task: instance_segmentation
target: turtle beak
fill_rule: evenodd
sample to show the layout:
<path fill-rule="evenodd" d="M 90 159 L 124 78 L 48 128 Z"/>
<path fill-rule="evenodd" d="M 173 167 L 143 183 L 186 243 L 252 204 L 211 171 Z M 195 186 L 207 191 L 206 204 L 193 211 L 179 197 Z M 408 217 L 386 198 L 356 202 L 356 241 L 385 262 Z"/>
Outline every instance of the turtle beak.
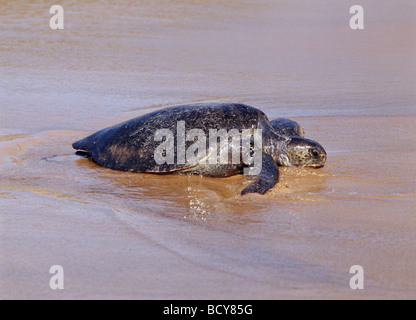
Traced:
<path fill-rule="evenodd" d="M 313 167 L 318 168 L 322 168 L 324 165 L 326 161 L 327 157 L 327 155 L 325 151 L 324 153 L 322 153 L 319 157 L 319 163 L 318 163 Z"/>

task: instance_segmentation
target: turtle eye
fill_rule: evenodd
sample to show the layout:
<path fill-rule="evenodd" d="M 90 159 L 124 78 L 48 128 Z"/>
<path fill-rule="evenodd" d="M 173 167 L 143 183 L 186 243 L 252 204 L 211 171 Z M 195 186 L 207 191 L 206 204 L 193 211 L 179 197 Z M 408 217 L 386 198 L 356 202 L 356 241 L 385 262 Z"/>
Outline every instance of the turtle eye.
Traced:
<path fill-rule="evenodd" d="M 310 148 L 310 154 L 314 157 L 318 157 L 319 155 L 319 153 L 317 149 L 316 148 L 312 148 L 311 150 Z"/>

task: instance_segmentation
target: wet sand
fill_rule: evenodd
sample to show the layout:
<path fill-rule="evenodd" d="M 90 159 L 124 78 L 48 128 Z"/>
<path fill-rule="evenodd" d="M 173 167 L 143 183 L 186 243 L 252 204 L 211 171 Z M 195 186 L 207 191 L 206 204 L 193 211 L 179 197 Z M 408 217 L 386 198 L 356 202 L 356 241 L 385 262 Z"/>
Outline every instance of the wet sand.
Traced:
<path fill-rule="evenodd" d="M 53 31 L 49 28 L 49 4 L 33 1 L 1 1 L 0 28 L 0 299 L 136 298 L 141 299 L 222 299 L 416 299 L 416 168 L 416 4 L 402 0 L 388 5 L 370 1 L 361 1 L 365 11 L 365 30 L 349 29 L 349 6 L 321 1 L 312 5 L 303 0 L 295 4 L 272 1 L 233 1 L 209 3 L 196 1 L 148 2 L 125 1 L 115 6 L 110 1 L 62 2 L 65 12 L 65 29 Z M 102 128 L 169 105 L 208 101 L 245 103 L 262 109 L 270 118 L 287 117 L 300 122 L 305 127 L 307 137 L 319 141 L 328 152 L 328 163 L 321 169 L 281 168 L 280 183 L 265 195 L 238 196 L 248 182 L 244 176 L 218 179 L 195 176 L 162 176 L 111 171 L 74 155 L 73 142 Z M 50 290 L 49 267 L 62 264 L 65 274 L 65 290 Z M 351 265 L 364 267 L 364 290 L 352 290 L 349 285 Z"/>

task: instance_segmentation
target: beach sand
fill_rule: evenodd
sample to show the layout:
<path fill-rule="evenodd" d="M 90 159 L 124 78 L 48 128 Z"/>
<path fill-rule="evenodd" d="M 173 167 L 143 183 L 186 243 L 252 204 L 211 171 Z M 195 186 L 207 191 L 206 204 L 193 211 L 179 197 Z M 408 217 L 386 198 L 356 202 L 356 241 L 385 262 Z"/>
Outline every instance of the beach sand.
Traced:
<path fill-rule="evenodd" d="M 64 0 L 65 30 L 50 30 L 50 3 L 37 1 L 0 1 L 0 299 L 392 299 L 416 299 L 416 3 L 402 0 L 389 4 L 363 0 L 365 30 L 350 30 L 349 4 L 326 1 L 309 2 L 257 1 L 125 1 L 114 4 L 109 1 L 90 1 L 83 3 Z M 320 142 L 328 153 L 327 163 L 322 169 L 280 168 L 280 184 L 263 196 L 253 194 L 242 197 L 238 194 L 249 183 L 245 176 L 218 178 L 140 174 L 106 169 L 74 154 L 71 143 L 100 129 L 166 106 L 197 102 L 240 102 L 262 109 L 269 118 L 287 117 L 302 123 L 307 137 Z M 64 272 L 64 290 L 51 290 L 49 269 L 52 265 L 62 265 Z M 351 290 L 349 268 L 358 264 L 364 269 L 364 290 Z"/>

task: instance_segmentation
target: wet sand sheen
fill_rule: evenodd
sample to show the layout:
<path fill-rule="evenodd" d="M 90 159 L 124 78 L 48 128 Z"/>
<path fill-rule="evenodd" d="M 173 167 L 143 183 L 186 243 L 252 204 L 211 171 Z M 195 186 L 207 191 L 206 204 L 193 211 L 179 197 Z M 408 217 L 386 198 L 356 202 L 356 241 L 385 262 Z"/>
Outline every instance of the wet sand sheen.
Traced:
<path fill-rule="evenodd" d="M 43 12 L 34 1 L 16 7 L 7 2 L 0 26 L 0 35 L 7 40 L 0 48 L 0 55 L 5 64 L 1 70 L 0 189 L 0 225 L 2 244 L 0 248 L 0 298 L 308 298 L 415 298 L 416 200 L 416 134 L 415 63 L 416 48 L 413 16 L 405 14 L 416 10 L 412 2 L 403 1 L 384 26 L 378 24 L 392 12 L 370 0 L 361 5 L 376 12 L 374 19 L 366 24 L 365 34 L 354 34 L 355 50 L 347 46 L 353 37 L 338 19 L 349 9 L 335 4 L 326 6 L 326 16 L 306 4 L 286 5 L 265 1 L 254 6 L 248 2 L 241 5 L 231 2 L 209 6 L 193 2 L 173 3 L 168 6 L 125 1 L 116 9 L 106 2 L 91 1 L 81 6 L 72 2 L 62 3 L 68 13 L 65 33 L 51 33 L 38 21 L 30 19 L 28 29 L 11 27 L 13 21 L 27 21 L 28 15 Z M 280 183 L 264 196 L 254 195 L 240 197 L 239 193 L 248 182 L 244 176 L 217 179 L 195 176 L 163 176 L 112 171 L 74 155 L 73 142 L 97 130 L 168 105 L 206 101 L 228 101 L 245 103 L 263 109 L 270 118 L 290 117 L 305 126 L 307 137 L 319 141 L 328 151 L 328 164 L 322 169 L 281 168 Z M 49 289 L 49 267 L 56 264 L 63 265 L 65 272 L 65 289 L 60 292 Z M 351 290 L 349 268 L 355 264 L 363 265 L 365 272 L 365 290 Z M 377 42 L 381 27 L 390 31 Z M 109 22 L 102 26 L 97 19 L 98 13 Z"/>

